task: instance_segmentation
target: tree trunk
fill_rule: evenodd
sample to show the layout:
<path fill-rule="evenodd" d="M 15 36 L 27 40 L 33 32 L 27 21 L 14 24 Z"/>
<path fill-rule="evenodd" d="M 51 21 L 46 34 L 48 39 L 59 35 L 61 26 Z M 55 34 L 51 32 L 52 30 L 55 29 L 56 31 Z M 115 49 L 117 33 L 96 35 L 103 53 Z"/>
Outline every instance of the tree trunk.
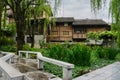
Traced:
<path fill-rule="evenodd" d="M 1 32 L 1 28 L 2 24 L 1 26 L 2 19 L 1 21 L 2 17 L 2 13 L 0 11 L 0 41 L 1 39 L 2 34 Z"/>
<path fill-rule="evenodd" d="M 36 25 L 36 19 L 35 10 L 34 12 L 34 22 L 32 28 L 32 36 L 31 40 L 32 40 L 31 44 L 31 48 L 35 47 L 34 46 L 35 41 L 34 38 L 34 34 L 35 30 L 34 29 Z"/>
<path fill-rule="evenodd" d="M 34 20 L 34 25 L 32 27 L 32 32 L 31 43 L 31 48 L 35 47 L 34 46 L 34 32 L 35 22 Z"/>
<path fill-rule="evenodd" d="M 2 14 L 3 8 L 3 4 L 4 3 L 0 2 L 0 38 L 1 40 L 2 33 L 1 33 L 2 21 Z"/>
<path fill-rule="evenodd" d="M 16 37 L 17 43 L 17 51 L 20 50 L 24 49 L 23 48 L 24 43 L 25 45 L 24 37 L 25 39 L 24 32 L 25 27 L 24 29 L 25 25 L 25 21 L 23 17 L 21 15 L 20 17 L 22 18 L 16 18 L 15 20 L 16 24 L 17 38 Z"/>
<path fill-rule="evenodd" d="M 24 49 L 23 48 L 24 43 L 25 45 L 25 39 L 24 41 L 25 35 L 24 33 L 26 28 L 25 29 L 26 25 L 26 21 L 25 18 L 24 11 L 21 11 L 21 9 L 19 5 L 20 5 L 18 2 L 17 6 L 18 5 L 16 8 L 16 12 L 14 13 L 15 15 L 15 20 L 16 26 L 17 36 L 16 41 L 17 39 L 17 51 L 20 50 Z"/>

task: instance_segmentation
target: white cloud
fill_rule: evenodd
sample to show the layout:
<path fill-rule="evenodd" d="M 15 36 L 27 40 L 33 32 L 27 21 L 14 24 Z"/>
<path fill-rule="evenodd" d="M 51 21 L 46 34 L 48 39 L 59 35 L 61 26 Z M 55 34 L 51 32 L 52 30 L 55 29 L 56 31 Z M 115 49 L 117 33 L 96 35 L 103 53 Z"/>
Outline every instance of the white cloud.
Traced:
<path fill-rule="evenodd" d="M 90 0 L 62 0 L 61 5 L 61 6 L 58 11 L 58 15 L 56 16 L 63 17 L 73 17 L 79 19 L 84 19 L 88 18 L 93 19 L 102 19 L 106 21 L 107 22 L 111 21 L 110 20 L 109 18 L 108 20 L 108 11 L 109 7 L 108 9 L 109 2 L 109 0 L 107 0 L 108 2 L 106 3 L 106 7 L 100 10 L 97 14 L 96 16 L 92 11 L 91 13 Z"/>

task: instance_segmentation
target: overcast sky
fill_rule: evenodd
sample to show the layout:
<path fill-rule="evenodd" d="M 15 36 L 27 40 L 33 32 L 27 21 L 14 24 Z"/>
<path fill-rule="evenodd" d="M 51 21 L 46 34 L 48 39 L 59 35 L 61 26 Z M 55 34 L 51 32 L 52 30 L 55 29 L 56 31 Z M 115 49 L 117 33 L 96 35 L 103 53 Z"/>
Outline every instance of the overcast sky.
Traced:
<path fill-rule="evenodd" d="M 110 18 L 108 18 L 108 13 L 109 5 L 108 7 L 109 3 L 110 0 L 106 0 L 109 2 L 106 3 L 106 7 L 105 7 L 98 12 L 97 11 L 97 15 L 96 15 L 91 11 L 90 0 L 60 0 L 62 1 L 61 4 L 60 9 L 59 7 L 57 16 L 60 17 L 74 17 L 76 19 L 87 19 L 85 18 L 92 19 L 102 19 L 106 21 L 106 22 L 110 22 Z"/>

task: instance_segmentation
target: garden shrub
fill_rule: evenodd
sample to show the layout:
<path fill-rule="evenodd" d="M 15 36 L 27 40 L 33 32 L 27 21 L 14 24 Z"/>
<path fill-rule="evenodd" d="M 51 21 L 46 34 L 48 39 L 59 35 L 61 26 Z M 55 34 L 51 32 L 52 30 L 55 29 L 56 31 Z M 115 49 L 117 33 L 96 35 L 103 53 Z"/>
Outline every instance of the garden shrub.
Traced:
<path fill-rule="evenodd" d="M 97 49 L 96 48 L 98 47 L 94 46 L 96 47 L 90 47 L 91 59 L 91 63 L 93 62 L 97 62 L 95 61 L 99 59 L 98 58 Z"/>
<path fill-rule="evenodd" d="M 75 44 L 71 46 L 66 44 L 53 44 L 49 45 L 49 46 L 47 50 L 48 57 L 54 58 L 55 59 L 64 61 L 75 64 L 76 65 L 86 66 L 90 66 L 90 56 L 91 58 L 90 50 L 87 46 L 78 44 Z"/>
<path fill-rule="evenodd" d="M 28 45 L 30 44 L 26 44 L 23 46 L 23 50 L 30 51 L 41 52 L 42 50 L 38 48 L 33 48 L 35 47 L 32 48 Z"/>
<path fill-rule="evenodd" d="M 16 45 L 3 45 L 5 46 L 0 46 L 0 51 L 12 52 L 16 52 L 17 48 L 16 50 Z"/>
<path fill-rule="evenodd" d="M 117 54 L 115 59 L 118 61 L 120 61 L 120 50 L 118 50 L 118 54 Z"/>
<path fill-rule="evenodd" d="M 91 57 L 90 50 L 87 46 L 78 44 L 77 44 L 71 47 L 72 52 L 73 50 L 74 60 L 73 58 L 74 64 L 84 66 L 90 66 L 90 59 Z"/>
<path fill-rule="evenodd" d="M 109 47 L 96 47 L 96 53 L 97 53 L 99 58 L 110 59 L 110 60 L 114 60 L 116 56 L 119 52 L 117 49 Z"/>
<path fill-rule="evenodd" d="M 72 63 L 71 62 L 73 61 L 70 60 L 73 55 L 72 51 L 65 46 L 64 46 L 61 44 L 51 44 L 48 46 L 48 50 L 47 48 L 48 52 L 47 50 L 48 57 L 54 58 L 55 59 L 64 61 Z"/>
<path fill-rule="evenodd" d="M 53 74 L 59 76 L 57 77 L 62 77 L 62 67 L 60 67 L 56 65 L 48 63 L 44 63 L 44 69 L 46 72 L 53 73 Z"/>
<path fill-rule="evenodd" d="M 13 24 L 10 24 L 4 27 L 1 27 L 1 34 L 8 37 L 12 37 L 15 36 L 16 32 L 15 23 L 11 23 Z"/>
<path fill-rule="evenodd" d="M 40 52 L 41 53 L 44 55 L 45 51 L 44 49 L 35 48 L 31 48 L 29 44 L 25 44 L 23 47 L 23 50 L 28 51 Z M 35 56 L 37 55 L 31 54 L 30 58 L 34 58 L 33 59 L 37 57 Z M 23 56 L 25 56 L 24 54 Z"/>
<path fill-rule="evenodd" d="M 15 43 L 14 39 L 9 37 L 3 36 L 2 36 L 0 40 L 1 47 L 3 44 L 3 46 L 6 45 L 11 45 L 15 44 Z"/>
<path fill-rule="evenodd" d="M 113 60 L 114 60 L 116 56 L 119 52 L 117 49 L 113 48 L 111 48 L 107 47 L 106 50 L 106 54 L 108 59 Z"/>
<path fill-rule="evenodd" d="M 45 48 L 47 44 L 47 42 L 46 44 L 44 40 L 39 40 L 40 49 L 41 48 Z"/>
<path fill-rule="evenodd" d="M 95 46 L 97 56 L 99 57 L 97 58 L 106 58 L 106 50 L 104 48 L 97 46 L 96 48 Z"/>

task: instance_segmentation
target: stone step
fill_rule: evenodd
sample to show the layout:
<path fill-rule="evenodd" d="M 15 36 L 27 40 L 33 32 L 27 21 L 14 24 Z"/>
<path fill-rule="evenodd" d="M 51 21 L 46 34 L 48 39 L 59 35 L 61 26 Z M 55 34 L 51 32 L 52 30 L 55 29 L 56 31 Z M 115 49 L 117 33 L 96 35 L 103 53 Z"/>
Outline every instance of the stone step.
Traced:
<path fill-rule="evenodd" d="M 50 73 L 48 73 L 43 71 L 39 71 L 39 70 L 38 71 L 36 67 L 35 68 L 33 64 L 35 64 L 33 61 L 31 62 L 31 60 L 30 61 L 26 61 L 26 64 L 23 64 L 23 63 L 15 63 L 11 65 L 22 73 L 24 73 L 28 79 L 27 80 L 62 80 L 62 79 Z M 32 65 L 32 66 L 31 65 Z M 32 67 L 33 66 L 33 67 Z"/>
<path fill-rule="evenodd" d="M 26 76 L 32 80 L 63 80 L 61 78 L 57 77 L 54 75 L 46 72 L 40 71 L 33 71 L 35 72 L 30 72 L 26 73 Z"/>
<path fill-rule="evenodd" d="M 37 71 L 37 69 L 26 64 L 20 63 L 16 63 L 11 65 L 22 73 L 30 72 L 35 71 Z"/>

